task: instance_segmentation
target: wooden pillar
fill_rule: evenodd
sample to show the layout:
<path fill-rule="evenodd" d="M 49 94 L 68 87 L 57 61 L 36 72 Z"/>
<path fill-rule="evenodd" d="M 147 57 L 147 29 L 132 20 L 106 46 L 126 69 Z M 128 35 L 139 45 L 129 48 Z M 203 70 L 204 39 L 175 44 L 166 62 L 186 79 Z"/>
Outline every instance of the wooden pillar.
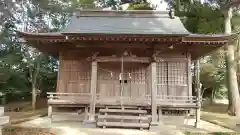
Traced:
<path fill-rule="evenodd" d="M 201 93 L 200 78 L 200 61 L 198 60 L 197 59 L 194 63 L 194 69 L 195 73 L 194 71 L 195 78 L 194 76 L 195 80 L 195 88 L 197 99 L 197 104 L 196 102 L 197 107 L 196 112 L 196 116 L 195 127 L 197 128 L 201 128 L 200 117 L 201 101 Z"/>
<path fill-rule="evenodd" d="M 162 108 L 160 107 L 158 107 L 158 122 L 161 122 L 162 112 Z"/>
<path fill-rule="evenodd" d="M 91 121 L 95 121 L 95 110 L 96 96 L 97 80 L 97 62 L 95 61 L 92 62 L 91 75 L 91 98 L 90 105 L 89 116 L 89 120 Z"/>
<path fill-rule="evenodd" d="M 187 54 L 188 64 L 187 62 L 188 68 L 187 66 L 188 70 L 188 88 L 189 92 L 188 95 L 191 96 L 192 96 L 192 78 L 191 65 L 191 54 L 189 53 Z"/>
<path fill-rule="evenodd" d="M 57 86 L 56 90 L 57 92 L 61 92 L 60 89 L 61 89 L 60 86 L 61 81 L 60 80 L 60 74 L 62 69 L 60 69 L 62 62 L 61 63 L 62 59 L 62 54 L 60 51 L 59 55 L 59 59 L 58 68 L 57 81 Z"/>
<path fill-rule="evenodd" d="M 84 116 L 85 114 L 84 118 L 85 117 L 84 119 L 85 121 L 88 120 L 88 107 L 87 105 L 84 109 L 84 114 L 85 112 Z"/>
<path fill-rule="evenodd" d="M 192 99 L 193 94 L 192 96 L 193 87 L 192 89 L 193 82 L 192 73 L 192 69 L 191 71 L 192 65 L 191 54 L 189 53 L 187 53 L 187 58 L 188 62 L 187 63 L 187 67 L 188 81 L 188 96 L 191 98 L 187 98 L 190 100 L 190 103 L 193 103 L 193 97 Z M 190 115 L 194 114 L 194 109 L 190 109 L 190 112 L 189 110 Z"/>
<path fill-rule="evenodd" d="M 157 93 L 156 89 L 157 91 L 156 82 L 157 77 L 156 74 L 157 74 L 156 67 L 156 63 L 155 61 L 151 63 L 151 104 L 152 118 L 152 122 L 150 123 L 155 124 L 157 124 L 157 110 L 156 97 Z"/>

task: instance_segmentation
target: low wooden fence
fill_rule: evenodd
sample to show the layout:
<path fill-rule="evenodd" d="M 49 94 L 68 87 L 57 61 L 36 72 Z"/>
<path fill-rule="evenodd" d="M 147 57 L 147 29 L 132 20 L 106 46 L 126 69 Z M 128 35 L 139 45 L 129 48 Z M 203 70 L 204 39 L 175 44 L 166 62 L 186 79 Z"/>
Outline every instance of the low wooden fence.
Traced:
<path fill-rule="evenodd" d="M 149 95 L 138 97 L 137 97 L 115 96 L 102 98 L 97 93 L 96 98 L 96 105 L 126 105 L 135 106 L 133 105 L 140 106 L 150 106 L 151 104 L 151 95 Z M 89 93 L 57 93 L 49 92 L 48 95 L 48 103 L 51 104 L 77 104 L 90 104 L 91 100 L 91 94 Z M 158 106 L 181 107 L 193 108 L 197 107 L 198 100 L 196 96 L 177 96 L 161 95 L 157 95 L 156 98 L 156 102 Z M 200 103 L 203 99 L 199 99 Z"/>

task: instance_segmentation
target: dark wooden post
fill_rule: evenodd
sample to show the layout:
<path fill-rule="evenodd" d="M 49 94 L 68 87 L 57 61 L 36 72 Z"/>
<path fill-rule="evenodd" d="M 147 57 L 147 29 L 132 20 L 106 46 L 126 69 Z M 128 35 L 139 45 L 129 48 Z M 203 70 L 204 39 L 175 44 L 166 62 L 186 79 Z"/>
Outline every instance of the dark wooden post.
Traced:
<path fill-rule="evenodd" d="M 151 106 L 152 116 L 151 127 L 154 126 L 158 126 L 157 117 L 157 111 L 156 96 L 157 94 L 156 89 L 157 91 L 156 84 L 156 80 L 157 78 L 156 73 L 157 75 L 156 67 L 157 69 L 156 65 L 157 66 L 155 61 L 154 60 L 151 64 Z"/>
<path fill-rule="evenodd" d="M 201 88 L 200 84 L 201 86 L 200 81 L 200 61 L 198 60 L 197 59 L 194 63 L 194 72 L 195 78 L 194 76 L 195 82 L 195 88 L 197 99 L 197 104 L 196 102 L 197 107 L 196 112 L 196 118 L 195 127 L 197 128 L 201 128 L 200 117 L 201 101 Z"/>
<path fill-rule="evenodd" d="M 90 104 L 89 119 L 91 121 L 95 121 L 95 111 L 96 95 L 97 79 L 97 62 L 95 61 L 92 62 L 92 66 L 91 70 L 92 68 L 91 75 L 91 99 Z"/>

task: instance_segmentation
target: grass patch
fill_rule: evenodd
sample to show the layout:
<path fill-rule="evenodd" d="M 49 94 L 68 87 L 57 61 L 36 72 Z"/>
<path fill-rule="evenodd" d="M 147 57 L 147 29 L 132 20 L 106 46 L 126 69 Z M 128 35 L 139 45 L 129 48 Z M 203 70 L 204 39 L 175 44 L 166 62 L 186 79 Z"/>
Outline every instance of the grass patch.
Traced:
<path fill-rule="evenodd" d="M 208 133 L 194 133 L 186 132 L 185 135 L 240 135 L 240 133 L 236 132 L 238 133 L 235 132 L 229 133 L 218 132 Z"/>
<path fill-rule="evenodd" d="M 211 105 L 207 104 L 203 106 L 201 114 L 201 119 L 203 120 L 217 125 L 240 132 L 240 129 L 236 126 L 238 118 L 237 120 L 237 118 L 233 116 L 229 116 L 226 111 L 228 105 L 222 104 L 215 104 Z M 216 135 L 218 134 L 217 132 Z M 239 132 L 238 134 L 240 135 Z M 220 133 L 219 135 L 221 135 Z"/>
<path fill-rule="evenodd" d="M 38 109 L 40 110 L 25 112 L 8 112 L 4 115 L 10 116 L 10 124 L 19 124 L 19 123 L 35 119 L 41 117 L 46 116 L 47 114 L 47 109 Z"/>
<path fill-rule="evenodd" d="M 226 104 L 219 104 L 215 103 L 217 104 L 205 104 L 202 106 L 202 110 L 205 112 L 210 112 L 215 113 L 226 114 L 227 112 L 228 105 Z"/>
<path fill-rule="evenodd" d="M 2 135 L 57 135 L 61 134 L 62 131 L 61 130 L 55 131 L 54 131 L 49 128 L 31 128 L 27 127 L 11 126 L 4 126 L 2 130 Z"/>
<path fill-rule="evenodd" d="M 23 102 L 11 103 L 4 106 L 5 108 L 12 108 L 21 107 L 19 111 L 15 111 L 5 112 L 5 115 L 10 117 L 10 124 L 18 124 L 22 122 L 28 121 L 34 119 L 47 115 L 47 99 L 39 99 L 37 102 L 36 106 L 36 110 L 34 111 L 32 111 L 31 106 L 31 102 Z M 9 109 L 5 109 L 7 110 Z"/>

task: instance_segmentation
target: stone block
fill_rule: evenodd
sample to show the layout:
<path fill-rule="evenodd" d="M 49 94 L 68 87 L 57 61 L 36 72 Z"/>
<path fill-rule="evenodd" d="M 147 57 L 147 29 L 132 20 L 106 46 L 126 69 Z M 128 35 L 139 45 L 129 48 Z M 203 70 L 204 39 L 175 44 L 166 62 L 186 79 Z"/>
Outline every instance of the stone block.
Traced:
<path fill-rule="evenodd" d="M 0 107 L 0 117 L 4 116 L 4 107 Z"/>
<path fill-rule="evenodd" d="M 158 125 L 161 125 L 157 122 L 151 122 L 150 124 L 149 131 L 156 132 L 158 132 L 160 130 L 160 126 Z"/>
<path fill-rule="evenodd" d="M 201 122 L 195 122 L 195 128 L 202 128 L 202 126 Z"/>
<path fill-rule="evenodd" d="M 96 121 L 94 120 L 84 120 L 83 122 L 83 126 L 86 128 L 96 128 Z"/>
<path fill-rule="evenodd" d="M 2 116 L 4 117 L 0 117 L 0 126 L 6 124 L 10 123 L 9 122 L 9 116 Z"/>

